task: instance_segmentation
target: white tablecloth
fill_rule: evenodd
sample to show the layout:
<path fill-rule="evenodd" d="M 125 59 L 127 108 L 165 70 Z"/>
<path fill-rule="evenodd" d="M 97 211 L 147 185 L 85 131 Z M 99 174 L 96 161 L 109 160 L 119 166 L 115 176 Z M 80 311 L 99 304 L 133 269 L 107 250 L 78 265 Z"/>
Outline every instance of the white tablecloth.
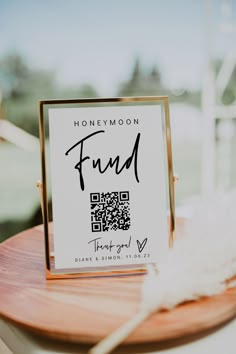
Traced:
<path fill-rule="evenodd" d="M 112 353 L 117 354 L 153 354 L 157 353 L 168 354 L 236 354 L 236 318 L 234 320 L 230 322 L 208 335 L 196 340 L 184 344 L 169 348 L 165 347 L 161 348 L 157 345 L 141 345 L 123 347 Z M 80 344 L 74 345 L 67 343 L 61 343 L 57 341 L 49 340 L 45 338 L 33 335 L 5 321 L 0 319 L 0 336 L 3 341 L 11 351 L 14 354 L 73 354 L 71 353 L 83 354 L 87 352 L 89 348 Z M 2 349 L 1 350 L 0 354 L 7 354 L 10 352 Z"/>

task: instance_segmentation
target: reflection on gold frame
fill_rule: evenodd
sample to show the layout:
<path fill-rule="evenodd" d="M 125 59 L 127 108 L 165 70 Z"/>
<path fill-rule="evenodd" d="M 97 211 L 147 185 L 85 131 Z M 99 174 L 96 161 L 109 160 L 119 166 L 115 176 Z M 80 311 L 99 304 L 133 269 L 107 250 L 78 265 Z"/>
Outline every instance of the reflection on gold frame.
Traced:
<path fill-rule="evenodd" d="M 145 272 L 146 267 L 141 265 L 131 269 L 125 266 L 121 267 L 116 266 L 112 269 L 100 268 L 99 271 L 89 270 L 84 270 L 80 273 L 76 272 L 66 273 L 65 271 L 61 272 L 56 272 L 53 266 L 54 254 L 51 245 L 49 226 L 49 215 L 48 208 L 47 185 L 46 160 L 44 110 L 47 106 L 54 105 L 84 105 L 113 104 L 158 103 L 162 104 L 164 115 L 167 160 L 168 180 L 169 202 L 170 209 L 169 228 L 169 247 L 173 247 L 175 224 L 175 199 L 174 186 L 175 178 L 173 174 L 172 149 L 171 140 L 169 105 L 169 101 L 168 96 L 144 96 L 140 97 L 126 97 L 104 98 L 82 99 L 47 100 L 39 100 L 39 119 L 40 141 L 41 164 L 42 172 L 42 183 L 38 182 L 37 185 L 40 189 L 41 206 L 44 226 L 45 248 L 46 270 L 46 279 L 58 279 L 63 278 L 100 276 L 139 273 Z"/>

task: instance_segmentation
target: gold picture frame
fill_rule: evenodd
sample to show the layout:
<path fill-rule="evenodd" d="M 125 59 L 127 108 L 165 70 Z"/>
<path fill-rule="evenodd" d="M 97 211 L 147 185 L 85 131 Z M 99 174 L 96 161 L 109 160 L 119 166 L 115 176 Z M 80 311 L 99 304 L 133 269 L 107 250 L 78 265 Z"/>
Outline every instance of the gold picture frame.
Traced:
<path fill-rule="evenodd" d="M 169 247 L 173 247 L 175 226 L 175 193 L 174 186 L 175 178 L 173 172 L 172 149 L 170 124 L 169 103 L 168 96 L 142 96 L 138 97 L 125 97 L 103 98 L 69 99 L 56 100 L 56 99 L 39 101 L 39 121 L 40 145 L 42 181 L 37 183 L 40 190 L 41 207 L 44 227 L 46 275 L 46 279 L 57 279 L 79 277 L 117 275 L 124 274 L 141 273 L 145 272 L 146 267 L 140 267 L 133 269 L 135 267 L 119 267 L 117 266 L 113 269 L 101 268 L 97 271 L 87 269 L 82 272 L 76 272 L 76 269 L 71 272 L 63 271 L 56 271 L 54 267 L 54 255 L 52 235 L 50 233 L 48 197 L 48 192 L 47 188 L 48 184 L 47 176 L 46 145 L 46 137 L 45 118 L 47 114 L 47 109 L 51 107 L 71 107 L 83 105 L 91 106 L 106 105 L 126 105 L 149 104 L 160 104 L 162 108 L 164 117 L 163 122 L 164 135 L 166 148 L 166 158 L 168 189 L 169 198 L 168 198 L 170 214 L 169 219 L 169 237 L 168 241 Z"/>

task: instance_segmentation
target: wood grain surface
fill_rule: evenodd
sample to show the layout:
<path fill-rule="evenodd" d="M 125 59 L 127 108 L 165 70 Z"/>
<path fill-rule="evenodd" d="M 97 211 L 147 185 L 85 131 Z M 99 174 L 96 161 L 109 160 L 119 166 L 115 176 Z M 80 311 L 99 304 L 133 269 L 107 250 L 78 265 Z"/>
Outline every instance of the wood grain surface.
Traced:
<path fill-rule="evenodd" d="M 36 333 L 49 337 L 73 342 L 90 343 L 95 343 L 110 333 L 134 315 L 138 309 L 140 289 L 143 279 L 143 275 L 122 277 L 70 279 L 60 280 L 46 280 L 44 265 L 44 240 L 42 227 L 36 227 L 19 234 L 0 244 L 0 315 L 5 318 Z M 200 301 L 186 303 L 171 311 L 164 311 L 154 314 L 141 325 L 126 339 L 125 343 L 144 343 L 184 337 L 208 330 L 234 317 L 236 313 L 236 288 L 232 288 L 222 295 L 206 298 Z M 177 224 L 181 226 L 180 219 Z"/>

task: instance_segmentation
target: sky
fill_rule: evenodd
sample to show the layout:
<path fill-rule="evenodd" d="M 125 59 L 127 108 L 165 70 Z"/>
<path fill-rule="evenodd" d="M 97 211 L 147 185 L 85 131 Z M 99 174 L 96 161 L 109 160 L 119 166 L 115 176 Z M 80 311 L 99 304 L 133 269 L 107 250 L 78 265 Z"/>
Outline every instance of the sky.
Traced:
<path fill-rule="evenodd" d="M 100 94 L 109 96 L 113 95 L 119 84 L 128 78 L 132 70 L 135 60 L 138 56 L 144 69 L 150 70 L 155 64 L 160 71 L 164 82 L 171 88 L 182 88 L 197 89 L 201 87 L 208 49 L 204 17 L 205 0 L 191 1 L 181 0 L 45 0 L 0 0 L 0 57 L 9 52 L 22 54 L 33 68 L 42 68 L 55 71 L 59 85 L 80 85 L 84 83 L 92 83 Z M 221 0 L 211 0 L 211 13 L 214 26 L 213 51 L 215 56 L 220 56 L 228 51 L 232 46 L 232 34 L 229 38 L 219 33 Z M 236 0 L 232 0 L 233 8 L 233 19 L 236 24 Z"/>

